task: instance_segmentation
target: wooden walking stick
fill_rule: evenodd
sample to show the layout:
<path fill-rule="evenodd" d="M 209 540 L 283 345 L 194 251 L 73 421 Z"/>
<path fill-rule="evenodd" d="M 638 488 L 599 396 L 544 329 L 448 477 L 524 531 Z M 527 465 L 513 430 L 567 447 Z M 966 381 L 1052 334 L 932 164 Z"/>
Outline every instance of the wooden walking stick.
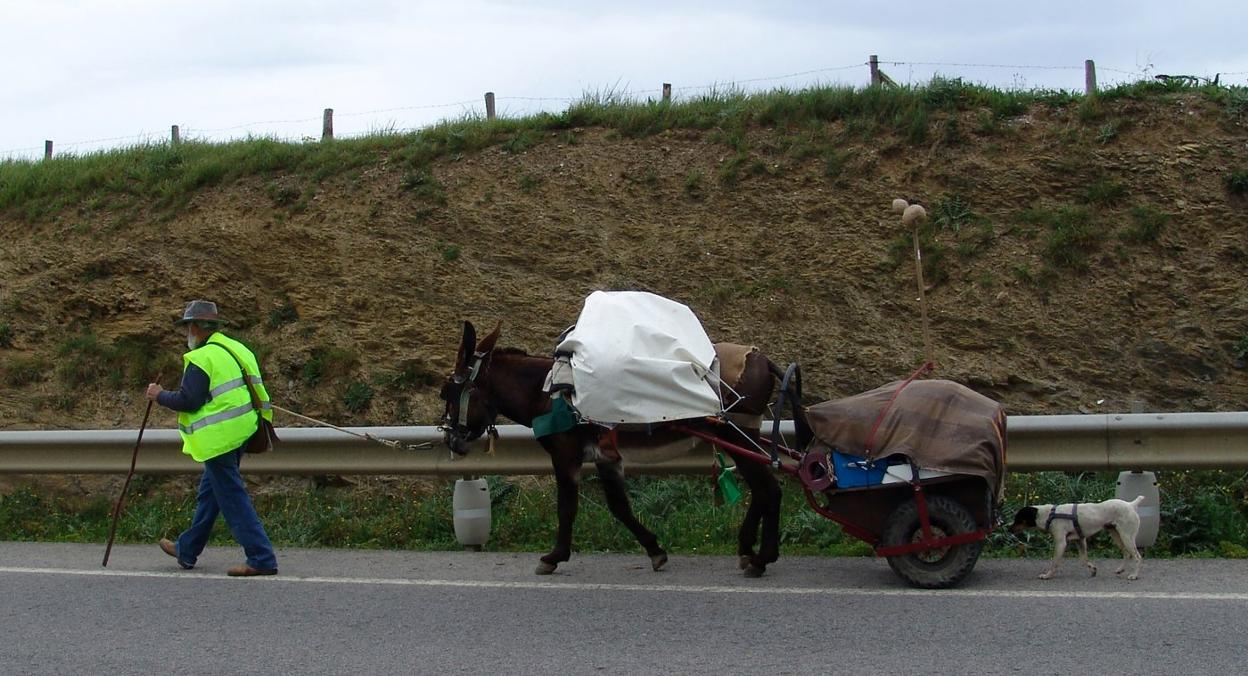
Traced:
<path fill-rule="evenodd" d="M 922 259 L 919 228 L 927 219 L 926 210 L 920 205 L 911 205 L 901 198 L 894 200 L 892 204 L 893 212 L 901 215 L 903 224 L 912 228 L 913 246 L 915 265 L 915 270 L 921 314 L 922 336 L 926 363 L 934 365 L 931 345 L 927 307 L 925 297 L 925 285 L 923 277 Z"/>
<path fill-rule="evenodd" d="M 149 399 L 143 420 L 134 449 L 129 472 L 124 483 L 122 491 L 113 510 L 112 521 L 102 564 L 103 568 L 107 566 L 112 547 L 119 518 L 131 480 L 135 472 L 139 447 L 154 402 Z"/>

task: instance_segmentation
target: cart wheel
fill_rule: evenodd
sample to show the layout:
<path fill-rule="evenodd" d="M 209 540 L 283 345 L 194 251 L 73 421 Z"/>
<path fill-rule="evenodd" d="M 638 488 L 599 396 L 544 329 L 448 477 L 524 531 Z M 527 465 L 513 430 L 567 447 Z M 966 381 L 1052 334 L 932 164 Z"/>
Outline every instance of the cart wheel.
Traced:
<path fill-rule="evenodd" d="M 908 554 L 886 557 L 893 571 L 914 586 L 929 589 L 949 588 L 959 583 L 974 567 L 983 546 L 983 539 L 970 543 Z M 938 495 L 928 495 L 926 501 L 933 534 L 938 537 L 975 531 L 979 528 L 970 512 L 953 499 Z M 922 540 L 922 532 L 916 501 L 908 500 L 897 507 L 890 515 L 885 524 L 882 540 L 884 546 L 894 546 Z"/>

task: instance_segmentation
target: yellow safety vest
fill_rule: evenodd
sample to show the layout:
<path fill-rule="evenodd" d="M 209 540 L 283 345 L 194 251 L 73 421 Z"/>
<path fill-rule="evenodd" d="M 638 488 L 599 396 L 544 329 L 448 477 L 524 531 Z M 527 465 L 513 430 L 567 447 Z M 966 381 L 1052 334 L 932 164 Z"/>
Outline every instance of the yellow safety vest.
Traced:
<path fill-rule="evenodd" d="M 183 441 L 183 452 L 200 463 L 238 448 L 257 430 L 258 422 L 246 383 L 251 382 L 262 405 L 261 413 L 267 420 L 272 421 L 272 411 L 255 356 L 247 347 L 219 332 L 215 332 L 202 346 L 183 355 L 184 368 L 193 363 L 209 376 L 209 398 L 200 409 L 192 412 L 178 412 L 179 431 Z M 231 352 L 243 365 L 242 373 Z"/>

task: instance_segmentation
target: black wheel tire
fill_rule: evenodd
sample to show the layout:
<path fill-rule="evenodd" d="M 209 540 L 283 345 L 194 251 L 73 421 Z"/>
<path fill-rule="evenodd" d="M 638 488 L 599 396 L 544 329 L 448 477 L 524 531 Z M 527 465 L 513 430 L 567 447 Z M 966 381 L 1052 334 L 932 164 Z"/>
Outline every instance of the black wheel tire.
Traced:
<path fill-rule="evenodd" d="M 915 587 L 930 589 L 942 589 L 955 586 L 970 573 L 979 557 L 984 541 L 980 540 L 937 550 L 887 557 L 888 563 L 895 573 Z M 930 494 L 926 499 L 930 522 L 936 535 L 954 535 L 976 531 L 978 526 L 970 512 L 952 498 Z M 882 539 L 883 546 L 896 546 L 921 539 L 921 526 L 918 515 L 917 503 L 913 500 L 907 500 L 897 507 L 886 521 Z"/>

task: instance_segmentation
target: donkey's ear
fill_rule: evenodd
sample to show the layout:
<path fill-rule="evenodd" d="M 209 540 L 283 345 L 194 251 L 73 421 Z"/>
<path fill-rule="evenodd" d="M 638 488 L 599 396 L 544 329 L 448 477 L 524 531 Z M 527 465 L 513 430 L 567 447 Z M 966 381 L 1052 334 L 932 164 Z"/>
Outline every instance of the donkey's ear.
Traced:
<path fill-rule="evenodd" d="M 457 371 L 469 363 L 472 356 L 474 347 L 476 342 L 476 336 L 475 329 L 472 323 L 468 321 L 464 321 L 463 328 L 463 334 L 457 358 L 455 369 Z"/>
<path fill-rule="evenodd" d="M 501 321 L 499 321 L 494 329 L 488 335 L 484 337 L 478 345 L 476 351 L 483 354 L 493 350 L 501 332 Z"/>

